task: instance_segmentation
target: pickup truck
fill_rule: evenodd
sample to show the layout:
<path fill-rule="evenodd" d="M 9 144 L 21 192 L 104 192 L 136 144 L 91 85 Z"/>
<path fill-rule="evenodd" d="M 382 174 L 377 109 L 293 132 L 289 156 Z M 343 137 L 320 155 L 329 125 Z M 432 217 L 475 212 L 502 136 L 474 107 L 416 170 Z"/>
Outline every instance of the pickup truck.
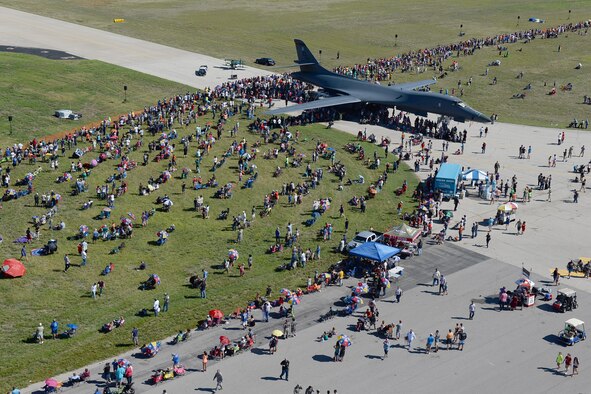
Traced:
<path fill-rule="evenodd" d="M 348 243 L 346 247 L 347 251 L 355 248 L 360 245 L 364 243 L 371 242 L 377 242 L 383 239 L 383 233 L 374 232 L 370 231 L 362 231 L 357 234 L 353 239 L 353 240 Z"/>

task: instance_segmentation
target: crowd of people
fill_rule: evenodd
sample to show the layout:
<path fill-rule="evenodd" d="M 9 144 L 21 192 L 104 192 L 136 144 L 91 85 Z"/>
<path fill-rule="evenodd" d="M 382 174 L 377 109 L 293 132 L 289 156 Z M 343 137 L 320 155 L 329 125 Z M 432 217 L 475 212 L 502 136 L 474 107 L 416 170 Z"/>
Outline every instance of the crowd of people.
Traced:
<path fill-rule="evenodd" d="M 444 73 L 443 63 L 455 54 L 457 57 L 473 55 L 476 51 L 485 47 L 495 47 L 500 48 L 506 45 L 520 41 L 529 41 L 537 38 L 542 39 L 556 38 L 566 33 L 582 31 L 586 33 L 590 26 L 588 20 L 575 23 L 568 23 L 546 28 L 534 28 L 508 33 L 500 34 L 483 38 L 477 38 L 465 39 L 459 42 L 412 51 L 386 58 L 367 59 L 366 64 L 357 64 L 350 66 L 340 66 L 334 69 L 335 72 L 355 78 L 376 81 L 390 81 L 395 72 L 415 72 L 419 73 L 431 69 Z"/>

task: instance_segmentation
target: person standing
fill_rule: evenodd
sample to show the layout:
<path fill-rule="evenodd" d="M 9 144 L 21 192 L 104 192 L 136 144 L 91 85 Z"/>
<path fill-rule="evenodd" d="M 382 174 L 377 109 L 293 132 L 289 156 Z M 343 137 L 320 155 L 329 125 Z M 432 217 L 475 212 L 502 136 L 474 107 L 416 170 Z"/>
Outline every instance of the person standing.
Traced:
<path fill-rule="evenodd" d="M 223 389 L 222 385 L 223 381 L 223 377 L 219 369 L 218 369 L 216 373 L 213 378 L 214 381 L 216 381 L 216 386 L 214 390 L 215 393 L 218 389 L 221 390 Z"/>
<path fill-rule="evenodd" d="M 56 319 L 53 319 L 52 324 L 51 322 L 50 327 L 53 340 L 54 339 L 56 339 L 58 334 L 59 325 Z"/>
<path fill-rule="evenodd" d="M 206 298 L 206 285 L 207 287 L 206 281 L 207 280 L 203 279 L 200 284 L 200 286 L 201 298 L 204 299 Z"/>
<path fill-rule="evenodd" d="M 29 261 L 28 258 L 26 248 L 26 244 L 23 244 L 22 248 L 21 249 L 21 259 L 22 259 L 28 262 Z"/>
<path fill-rule="evenodd" d="M 127 384 L 130 385 L 132 384 L 133 376 L 133 367 L 131 363 L 130 363 L 125 370 L 125 371 L 124 375 L 127 381 Z"/>
<path fill-rule="evenodd" d="M 290 320 L 286 319 L 283 325 L 283 334 L 285 339 L 289 338 L 290 336 L 289 330 L 290 326 L 289 321 Z"/>
<path fill-rule="evenodd" d="M 431 332 L 428 337 L 426 343 L 426 354 L 430 354 L 430 352 L 435 342 L 435 338 Z"/>
<path fill-rule="evenodd" d="M 71 264 L 68 254 L 65 254 L 64 257 L 64 266 L 65 264 L 64 272 L 68 272 L 66 271 L 70 268 Z"/>
<path fill-rule="evenodd" d="M 85 266 L 87 263 L 87 252 L 84 250 L 82 250 L 80 254 L 81 256 L 82 261 L 81 262 L 81 266 Z"/>
<path fill-rule="evenodd" d="M 102 279 L 97 282 L 98 288 L 98 293 L 99 297 L 102 296 L 103 292 L 105 288 L 105 283 Z"/>
<path fill-rule="evenodd" d="M 286 358 L 280 363 L 281 367 L 281 373 L 279 379 L 283 379 L 283 376 L 285 376 L 285 380 L 288 381 L 289 379 L 289 368 L 290 362 Z"/>
<path fill-rule="evenodd" d="M 395 294 L 397 304 L 398 303 L 400 303 L 400 299 L 402 295 L 402 291 L 400 287 L 397 287 Z"/>
<path fill-rule="evenodd" d="M 439 285 L 440 280 L 441 276 L 441 275 L 440 271 L 436 268 L 434 272 L 432 277 L 433 277 L 432 287 Z"/>
<path fill-rule="evenodd" d="M 469 306 L 469 320 L 473 320 L 475 313 L 475 306 L 474 301 L 472 301 Z"/>
<path fill-rule="evenodd" d="M 548 191 L 547 202 L 551 202 L 551 188 L 548 188 Z"/>
<path fill-rule="evenodd" d="M 410 329 L 406 336 L 407 344 L 409 352 L 411 349 L 412 343 L 416 337 L 416 336 L 412 329 Z"/>
<path fill-rule="evenodd" d="M 386 338 L 383 342 L 383 346 L 384 356 L 382 357 L 382 361 L 383 360 L 388 357 L 389 347 L 390 349 L 390 343 L 388 338 Z"/>
<path fill-rule="evenodd" d="M 434 352 L 438 352 L 439 348 L 440 336 L 439 330 L 436 330 L 434 337 L 434 348 L 435 346 Z"/>
<path fill-rule="evenodd" d="M 249 254 L 248 261 L 247 260 L 248 265 L 248 269 L 251 270 L 253 266 L 253 259 L 252 254 Z"/>
<path fill-rule="evenodd" d="M 492 237 L 491 237 L 490 233 L 487 233 L 485 238 L 486 240 L 486 247 L 489 248 L 489 244 L 491 240 Z"/>
<path fill-rule="evenodd" d="M 207 371 L 208 355 L 206 351 L 204 351 L 202 355 L 202 372 L 206 372 Z"/>
<path fill-rule="evenodd" d="M 402 320 L 399 320 L 399 321 L 396 325 L 395 339 L 397 340 L 400 339 L 401 329 L 402 331 Z"/>
<path fill-rule="evenodd" d="M 107 385 L 110 384 L 111 380 L 111 364 L 109 363 L 105 363 L 103 370 L 103 379 L 106 381 Z"/>
<path fill-rule="evenodd" d="M 523 221 L 521 227 L 521 234 L 523 235 L 525 233 L 526 227 L 526 221 Z"/>
<path fill-rule="evenodd" d="M 463 329 L 459 332 L 458 337 L 459 341 L 458 342 L 458 350 L 463 351 L 465 342 L 466 338 L 467 340 L 467 335 L 465 331 Z"/>
<path fill-rule="evenodd" d="M 170 298 L 168 294 L 169 293 L 165 293 L 164 295 L 164 299 L 162 311 L 165 312 L 167 312 L 169 308 Z"/>
<path fill-rule="evenodd" d="M 97 289 L 98 288 L 97 283 L 93 283 L 90 290 L 91 292 L 91 297 L 94 299 L 96 299 Z"/>
<path fill-rule="evenodd" d="M 447 350 L 450 350 L 453 342 L 454 335 L 452 331 L 452 329 L 449 329 L 447 334 L 446 336 L 446 340 Z"/>
<path fill-rule="evenodd" d="M 518 236 L 521 232 L 521 227 L 522 223 L 521 220 L 518 220 L 516 224 L 517 234 Z"/>
<path fill-rule="evenodd" d="M 157 317 L 160 311 L 160 303 L 158 299 L 154 299 L 153 308 L 155 318 L 156 317 Z"/>
<path fill-rule="evenodd" d="M 552 275 L 553 277 L 554 285 L 557 286 L 559 285 L 560 274 L 557 267 L 555 267 L 555 268 Z"/>
<path fill-rule="evenodd" d="M 439 281 L 439 290 L 438 294 L 441 295 L 444 293 L 444 288 L 446 284 L 446 279 L 442 274 Z"/>
<path fill-rule="evenodd" d="M 557 368 L 556 366 L 556 371 L 559 372 L 560 368 L 564 361 L 564 357 L 561 351 L 560 353 L 560 350 L 556 358 L 556 362 Z"/>
<path fill-rule="evenodd" d="M 136 327 L 135 326 L 132 330 L 131 335 L 132 333 L 132 339 L 133 343 L 135 346 L 139 346 L 139 329 Z"/>
<path fill-rule="evenodd" d="M 568 375 L 569 370 L 572 363 L 572 357 L 569 352 L 564 359 L 565 368 L 564 375 Z"/>
<path fill-rule="evenodd" d="M 571 377 L 575 375 L 578 375 L 579 361 L 578 357 L 576 355 L 573 359 L 572 366 L 572 372 Z"/>

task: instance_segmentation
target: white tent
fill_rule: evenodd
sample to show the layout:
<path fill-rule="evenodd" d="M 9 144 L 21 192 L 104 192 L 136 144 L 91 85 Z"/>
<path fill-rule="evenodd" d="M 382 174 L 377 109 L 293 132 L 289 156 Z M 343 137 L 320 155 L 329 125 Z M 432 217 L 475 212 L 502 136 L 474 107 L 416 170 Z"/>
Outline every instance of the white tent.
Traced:
<path fill-rule="evenodd" d="M 488 180 L 488 176 L 486 172 L 480 170 L 474 169 L 469 169 L 471 170 L 464 171 L 462 175 L 463 179 L 469 181 L 483 181 Z"/>

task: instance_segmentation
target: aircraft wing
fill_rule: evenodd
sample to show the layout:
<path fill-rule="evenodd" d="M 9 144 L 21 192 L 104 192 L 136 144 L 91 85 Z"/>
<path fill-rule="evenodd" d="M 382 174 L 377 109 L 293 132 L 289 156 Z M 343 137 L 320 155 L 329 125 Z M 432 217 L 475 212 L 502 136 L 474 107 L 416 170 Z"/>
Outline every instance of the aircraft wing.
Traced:
<path fill-rule="evenodd" d="M 337 96 L 325 98 L 301 104 L 294 105 L 267 111 L 266 114 L 273 115 L 282 114 L 292 112 L 297 112 L 307 110 L 327 107 L 348 104 L 352 104 L 362 102 L 358 98 L 348 95 L 344 95 L 340 96 Z"/>
<path fill-rule="evenodd" d="M 427 80 L 419 81 L 403 83 L 393 85 L 390 87 L 402 90 L 413 90 L 419 88 L 420 88 L 434 84 L 437 82 L 435 79 L 431 79 Z"/>

